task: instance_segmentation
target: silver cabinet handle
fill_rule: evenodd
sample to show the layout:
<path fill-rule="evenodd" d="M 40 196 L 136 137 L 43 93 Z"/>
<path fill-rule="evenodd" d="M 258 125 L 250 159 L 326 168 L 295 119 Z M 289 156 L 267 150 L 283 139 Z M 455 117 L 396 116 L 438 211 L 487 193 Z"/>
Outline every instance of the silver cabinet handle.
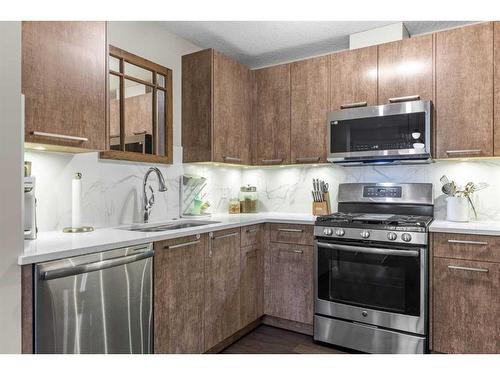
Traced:
<path fill-rule="evenodd" d="M 284 252 L 288 253 L 303 254 L 303 251 L 301 250 L 291 250 L 283 249 L 279 249 L 279 253 Z"/>
<path fill-rule="evenodd" d="M 409 101 L 420 100 L 420 95 L 411 95 L 409 96 L 396 97 L 390 98 L 388 99 L 389 103 L 397 103 Z"/>
<path fill-rule="evenodd" d="M 406 256 L 409 257 L 419 257 L 419 252 L 415 250 L 398 250 L 392 249 L 376 248 L 356 246 L 345 245 L 325 243 L 316 241 L 317 247 L 323 247 L 341 251 L 357 252 L 362 253 L 381 255 Z"/>
<path fill-rule="evenodd" d="M 198 244 L 200 243 L 200 240 L 197 240 L 189 242 L 173 245 L 169 245 L 163 247 L 165 248 L 162 249 L 168 250 L 175 249 L 183 247 L 185 247 Z"/>
<path fill-rule="evenodd" d="M 296 162 L 301 163 L 316 162 L 320 160 L 320 157 L 318 156 L 316 157 L 304 157 L 296 158 Z"/>
<path fill-rule="evenodd" d="M 264 159 L 260 160 L 263 162 L 261 163 L 270 164 L 282 163 L 284 159 L 282 158 L 280 159 Z"/>
<path fill-rule="evenodd" d="M 462 150 L 448 150 L 444 152 L 447 152 L 445 153 L 450 155 L 459 154 L 481 154 L 482 150 L 480 149 L 466 149 Z"/>
<path fill-rule="evenodd" d="M 456 240 L 450 239 L 452 240 L 448 240 L 448 243 L 455 244 L 460 244 L 477 245 L 484 246 L 488 245 L 488 242 L 480 241 L 476 241 L 460 240 Z"/>
<path fill-rule="evenodd" d="M 367 101 L 361 101 L 359 102 L 350 103 L 342 104 L 340 107 L 340 109 L 347 109 L 361 107 L 367 106 Z"/>
<path fill-rule="evenodd" d="M 467 267 L 457 266 L 447 265 L 448 269 L 455 270 L 461 270 L 466 271 L 477 272 L 488 273 L 489 271 L 488 269 L 484 268 L 479 268 Z"/>
<path fill-rule="evenodd" d="M 299 229 L 285 228 L 278 228 L 277 231 L 284 232 L 289 232 L 302 233 L 303 231 L 303 229 Z"/>
<path fill-rule="evenodd" d="M 88 141 L 88 138 L 84 137 L 73 136 L 58 134 L 54 133 L 50 133 L 34 131 L 30 133 L 34 136 L 39 136 L 44 137 L 61 139 L 75 141 L 84 142 Z"/>
<path fill-rule="evenodd" d="M 126 264 L 152 257 L 154 253 L 153 249 L 136 254 L 128 256 L 96 262 L 79 265 L 71 267 L 65 267 L 63 268 L 40 272 L 40 280 L 49 280 L 64 277 L 101 270 Z"/>
<path fill-rule="evenodd" d="M 243 160 L 240 158 L 231 157 L 227 156 L 223 156 L 223 159 L 226 161 L 240 162 Z"/>
<path fill-rule="evenodd" d="M 239 235 L 239 232 L 234 232 L 232 233 L 231 233 L 219 236 L 213 236 L 213 232 L 212 235 L 209 237 L 213 240 L 216 240 L 226 238 L 235 236 Z"/>

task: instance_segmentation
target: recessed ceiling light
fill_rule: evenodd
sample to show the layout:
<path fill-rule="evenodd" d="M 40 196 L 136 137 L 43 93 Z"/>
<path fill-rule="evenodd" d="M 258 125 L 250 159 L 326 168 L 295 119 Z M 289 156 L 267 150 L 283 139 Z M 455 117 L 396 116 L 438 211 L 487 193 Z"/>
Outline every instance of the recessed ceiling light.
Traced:
<path fill-rule="evenodd" d="M 42 146 L 35 146 L 34 149 L 37 150 L 46 150 L 46 148 Z"/>

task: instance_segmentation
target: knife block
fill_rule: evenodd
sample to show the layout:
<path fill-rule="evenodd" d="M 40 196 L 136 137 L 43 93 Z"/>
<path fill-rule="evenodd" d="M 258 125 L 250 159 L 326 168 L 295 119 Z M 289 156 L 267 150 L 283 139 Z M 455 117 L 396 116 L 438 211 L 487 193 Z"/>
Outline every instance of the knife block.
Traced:
<path fill-rule="evenodd" d="M 323 201 L 321 202 L 312 202 L 312 207 L 313 215 L 318 216 L 322 216 L 331 214 L 331 207 L 330 202 L 329 193 L 323 193 Z"/>

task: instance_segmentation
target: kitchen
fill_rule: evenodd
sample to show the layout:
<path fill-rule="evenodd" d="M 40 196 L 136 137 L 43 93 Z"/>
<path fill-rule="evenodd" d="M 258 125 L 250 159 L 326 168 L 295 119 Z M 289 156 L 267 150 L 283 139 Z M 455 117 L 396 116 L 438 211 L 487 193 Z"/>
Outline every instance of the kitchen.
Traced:
<path fill-rule="evenodd" d="M 24 191 L 12 193 L 22 201 L 25 209 L 12 209 L 25 226 L 24 247 L 14 256 L 19 283 L 20 315 L 15 325 L 21 353 L 151 353 L 160 354 L 247 353 L 500 354 L 499 308 L 500 258 L 497 252 L 499 207 L 498 127 L 500 24 L 494 21 L 325 22 L 330 28 L 274 22 L 26 21 L 1 24 L 14 38 L 3 46 L 20 58 L 9 62 L 20 78 L 17 83 L 23 99 L 11 107 L 24 138 L 19 155 Z M 286 40 L 261 55 L 241 52 L 271 29 Z M 322 32 L 341 35 L 343 42 L 313 49 Z M 311 47 L 282 52 L 284 43 L 298 38 L 306 34 Z M 233 32 L 241 44 L 235 48 L 228 42 Z"/>

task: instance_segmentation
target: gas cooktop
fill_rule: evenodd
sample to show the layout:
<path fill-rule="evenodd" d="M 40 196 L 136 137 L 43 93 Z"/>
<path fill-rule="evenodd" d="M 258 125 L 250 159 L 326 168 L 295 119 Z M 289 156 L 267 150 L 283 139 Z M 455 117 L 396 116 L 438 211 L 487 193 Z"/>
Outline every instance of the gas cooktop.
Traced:
<path fill-rule="evenodd" d="M 427 227 L 433 219 L 432 216 L 406 215 L 383 214 L 371 213 L 348 213 L 338 212 L 331 215 L 317 217 L 316 225 L 327 226 L 338 226 L 356 228 L 368 228 L 379 229 L 400 230 L 405 231 L 409 230 L 416 231 L 425 231 Z"/>

